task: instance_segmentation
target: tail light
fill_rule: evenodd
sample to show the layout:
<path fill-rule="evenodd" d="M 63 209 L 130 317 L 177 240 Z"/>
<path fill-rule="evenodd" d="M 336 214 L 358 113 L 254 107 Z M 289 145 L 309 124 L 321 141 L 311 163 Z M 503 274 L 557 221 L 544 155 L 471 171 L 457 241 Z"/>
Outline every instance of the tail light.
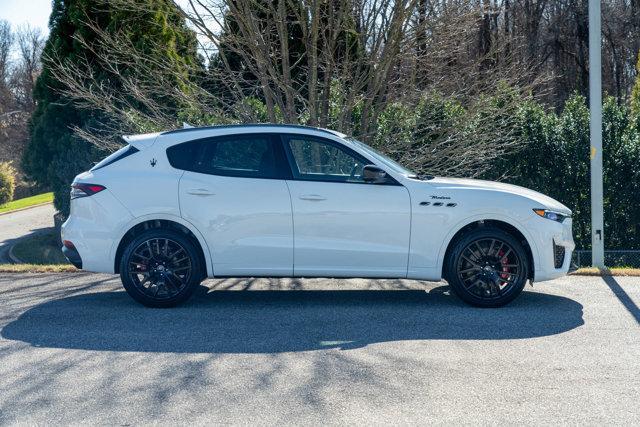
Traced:
<path fill-rule="evenodd" d="M 74 183 L 71 187 L 71 199 L 74 199 L 78 198 L 91 196 L 102 191 L 107 188 L 101 185 L 94 184 Z"/>

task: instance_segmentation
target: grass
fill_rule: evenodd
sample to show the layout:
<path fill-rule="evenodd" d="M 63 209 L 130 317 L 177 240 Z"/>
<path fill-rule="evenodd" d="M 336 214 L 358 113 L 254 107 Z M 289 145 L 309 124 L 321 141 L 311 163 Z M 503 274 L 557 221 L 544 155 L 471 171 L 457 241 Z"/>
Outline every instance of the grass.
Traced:
<path fill-rule="evenodd" d="M 43 264 L 0 264 L 0 273 L 56 273 L 79 272 L 80 270 L 76 269 L 73 265 L 67 264 L 41 265 Z"/>
<path fill-rule="evenodd" d="M 33 235 L 21 240 L 13 246 L 12 251 L 14 256 L 27 264 L 44 265 L 69 265 L 61 250 L 58 236 L 56 231 Z"/>
<path fill-rule="evenodd" d="M 82 271 L 69 264 L 0 264 L 0 273 L 72 273 Z M 596 268 L 582 268 L 574 272 L 570 275 L 585 276 L 603 276 L 607 275 L 616 276 L 623 276 L 640 277 L 640 269 L 624 268 L 613 268 L 602 271 Z"/>
<path fill-rule="evenodd" d="M 53 193 L 52 192 L 48 193 L 45 193 L 33 196 L 12 201 L 4 205 L 0 206 L 0 214 L 14 211 L 37 205 L 52 202 L 53 200 Z"/>
<path fill-rule="evenodd" d="M 591 276 L 621 276 L 640 277 L 640 269 L 624 267 L 614 267 L 602 270 L 594 267 L 590 267 L 586 268 L 581 268 L 570 274 L 574 275 Z"/>

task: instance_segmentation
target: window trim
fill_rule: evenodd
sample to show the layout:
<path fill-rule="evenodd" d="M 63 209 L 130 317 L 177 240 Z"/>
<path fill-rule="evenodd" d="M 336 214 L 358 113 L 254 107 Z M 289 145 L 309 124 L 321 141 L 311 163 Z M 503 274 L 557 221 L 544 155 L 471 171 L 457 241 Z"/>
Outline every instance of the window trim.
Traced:
<path fill-rule="evenodd" d="M 289 163 L 284 152 L 282 145 L 277 133 L 255 132 L 242 133 L 228 134 L 184 141 L 166 148 L 165 153 L 172 168 L 178 170 L 212 176 L 218 176 L 238 178 L 284 180 L 291 179 L 292 174 Z M 188 169 L 184 169 L 174 166 L 171 161 L 168 150 L 172 148 L 191 143 L 200 144 L 208 144 L 241 139 L 259 138 L 260 137 L 266 138 L 274 151 L 275 169 L 278 176 L 270 177 L 245 175 L 241 173 L 225 173 L 205 171 L 195 167 Z"/>
<path fill-rule="evenodd" d="M 306 177 L 300 173 L 289 143 L 289 139 L 302 138 L 320 142 L 333 146 L 354 157 L 365 160 L 364 166 L 369 165 L 373 165 L 380 167 L 370 159 L 347 146 L 336 141 L 314 135 L 291 133 L 281 133 L 280 136 L 282 147 L 286 155 L 286 159 L 288 162 L 291 176 L 290 180 L 313 182 L 324 182 L 340 184 L 378 185 L 382 185 L 403 186 L 398 181 L 387 172 L 388 182 L 384 183 L 375 183 L 360 181 L 344 181 L 326 178 Z"/>

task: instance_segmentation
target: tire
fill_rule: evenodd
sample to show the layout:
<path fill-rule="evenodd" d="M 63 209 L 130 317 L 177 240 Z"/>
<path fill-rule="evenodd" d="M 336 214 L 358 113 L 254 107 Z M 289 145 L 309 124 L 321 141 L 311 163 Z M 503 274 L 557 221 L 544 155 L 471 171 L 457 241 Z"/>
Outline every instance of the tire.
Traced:
<path fill-rule="evenodd" d="M 522 291 L 527 281 L 530 267 L 527 255 L 522 243 L 512 236 L 499 228 L 491 227 L 482 227 L 473 230 L 456 241 L 445 262 L 445 277 L 454 293 L 468 304 L 480 307 L 498 307 L 506 305 L 517 297 Z"/>
<path fill-rule="evenodd" d="M 188 300 L 202 280 L 204 267 L 201 262 L 198 252 L 194 243 L 189 237 L 177 231 L 168 229 L 150 229 L 136 237 L 126 246 L 120 261 L 120 274 L 123 285 L 128 294 L 136 301 L 148 307 L 163 308 L 176 306 Z"/>

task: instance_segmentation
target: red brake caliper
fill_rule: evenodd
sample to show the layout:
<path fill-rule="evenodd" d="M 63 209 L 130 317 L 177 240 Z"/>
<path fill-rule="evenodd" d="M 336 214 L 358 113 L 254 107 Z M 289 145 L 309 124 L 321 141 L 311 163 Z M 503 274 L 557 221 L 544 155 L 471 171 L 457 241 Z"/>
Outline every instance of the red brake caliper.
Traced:
<path fill-rule="evenodd" d="M 503 258 L 504 256 L 504 252 L 502 249 L 497 255 L 501 258 L 502 270 L 505 273 L 509 273 L 509 268 L 505 266 L 508 265 L 508 260 L 507 258 Z M 501 274 L 500 277 L 505 280 L 509 279 L 509 274 Z"/>

